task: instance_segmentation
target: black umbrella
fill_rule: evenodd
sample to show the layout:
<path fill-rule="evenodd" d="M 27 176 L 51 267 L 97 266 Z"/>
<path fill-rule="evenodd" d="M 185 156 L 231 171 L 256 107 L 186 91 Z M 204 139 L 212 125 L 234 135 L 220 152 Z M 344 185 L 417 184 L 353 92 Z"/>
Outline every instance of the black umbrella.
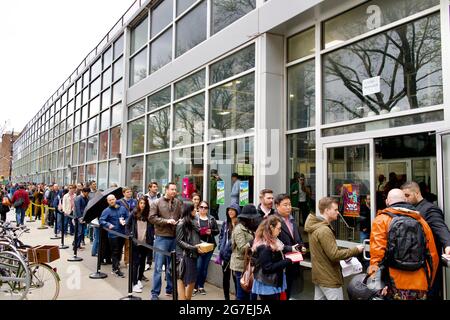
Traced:
<path fill-rule="evenodd" d="M 123 196 L 121 187 L 114 187 L 108 189 L 97 195 L 92 199 L 88 203 L 83 213 L 83 220 L 87 223 L 89 223 L 96 218 L 99 218 L 104 209 L 108 208 L 107 196 L 113 194 L 118 199 L 122 198 Z"/>

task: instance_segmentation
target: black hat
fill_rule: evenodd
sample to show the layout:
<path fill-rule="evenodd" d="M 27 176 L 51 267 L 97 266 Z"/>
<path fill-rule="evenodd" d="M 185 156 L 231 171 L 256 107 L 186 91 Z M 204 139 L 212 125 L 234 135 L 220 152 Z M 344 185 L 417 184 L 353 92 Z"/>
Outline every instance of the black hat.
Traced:
<path fill-rule="evenodd" d="M 253 204 L 248 204 L 243 207 L 241 211 L 238 215 L 238 218 L 254 219 L 260 216 L 256 208 Z"/>

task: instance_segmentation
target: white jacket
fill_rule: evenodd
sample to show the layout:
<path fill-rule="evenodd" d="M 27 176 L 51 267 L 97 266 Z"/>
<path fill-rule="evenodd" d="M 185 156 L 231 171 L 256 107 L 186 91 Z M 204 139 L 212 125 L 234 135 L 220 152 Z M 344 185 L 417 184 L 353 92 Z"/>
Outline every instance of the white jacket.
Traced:
<path fill-rule="evenodd" d="M 63 211 L 65 215 L 69 215 L 73 213 L 74 208 L 71 204 L 70 198 L 70 194 L 68 193 L 64 195 L 62 203 Z M 73 196 L 75 202 L 76 195 L 75 193 Z"/>

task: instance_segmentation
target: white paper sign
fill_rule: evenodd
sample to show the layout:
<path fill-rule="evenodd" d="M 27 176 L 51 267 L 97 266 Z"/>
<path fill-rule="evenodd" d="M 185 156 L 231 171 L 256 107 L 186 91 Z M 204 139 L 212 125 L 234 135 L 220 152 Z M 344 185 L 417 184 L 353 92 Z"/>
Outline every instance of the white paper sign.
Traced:
<path fill-rule="evenodd" d="M 364 96 L 380 92 L 380 76 L 379 76 L 371 78 L 367 79 L 366 79 L 362 81 L 362 91 Z"/>
<path fill-rule="evenodd" d="M 341 260 L 340 263 L 342 270 L 343 277 L 347 277 L 351 275 L 361 273 L 362 271 L 362 266 L 358 259 L 354 257 L 352 257 L 350 261 L 346 262 L 345 260 Z"/>

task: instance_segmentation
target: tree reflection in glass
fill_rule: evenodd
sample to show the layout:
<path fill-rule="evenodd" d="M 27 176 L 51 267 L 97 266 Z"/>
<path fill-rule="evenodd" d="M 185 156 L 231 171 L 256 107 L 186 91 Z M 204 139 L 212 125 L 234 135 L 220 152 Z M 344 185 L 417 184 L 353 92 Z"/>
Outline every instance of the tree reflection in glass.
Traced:
<path fill-rule="evenodd" d="M 169 148 L 170 134 L 170 111 L 168 107 L 164 109 L 153 113 L 148 116 L 147 144 L 147 151 L 151 152 L 156 150 Z"/>
<path fill-rule="evenodd" d="M 204 125 L 205 103 L 205 95 L 202 93 L 176 104 L 175 106 L 174 129 L 173 142 L 174 146 L 178 146 L 201 142 L 203 141 Z"/>

